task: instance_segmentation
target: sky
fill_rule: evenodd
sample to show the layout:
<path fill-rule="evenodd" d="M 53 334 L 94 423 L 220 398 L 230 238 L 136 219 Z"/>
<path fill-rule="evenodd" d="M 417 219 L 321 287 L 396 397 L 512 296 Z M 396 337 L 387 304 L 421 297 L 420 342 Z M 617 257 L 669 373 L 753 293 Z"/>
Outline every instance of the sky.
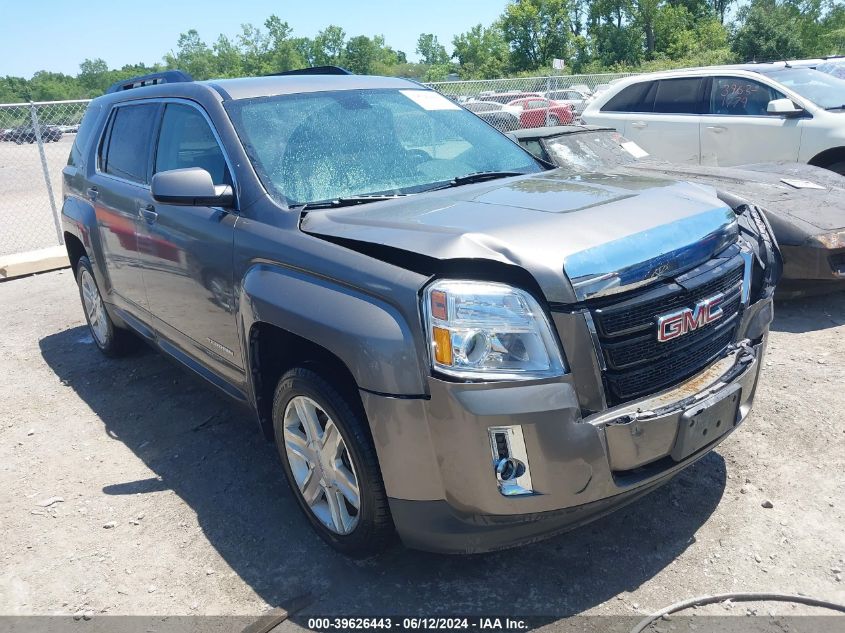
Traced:
<path fill-rule="evenodd" d="M 87 58 L 103 58 L 112 69 L 126 64 L 142 62 L 150 64 L 160 61 L 166 52 L 175 49 L 179 34 L 194 27 L 209 45 L 222 33 L 232 37 L 239 32 L 241 23 L 261 25 L 270 14 L 276 14 L 293 28 L 293 35 L 312 37 L 329 23 L 341 26 L 348 35 L 384 35 L 388 45 L 407 54 L 410 61 L 417 61 L 416 42 L 420 32 L 434 33 L 451 53 L 451 38 L 479 23 L 488 26 L 502 13 L 507 0 L 320 0 L 270 1 L 242 0 L 87 0 L 72 3 L 64 0 L 19 1 L 0 0 L 0 75 L 31 77 L 38 69 L 77 75 L 80 62 Z"/>

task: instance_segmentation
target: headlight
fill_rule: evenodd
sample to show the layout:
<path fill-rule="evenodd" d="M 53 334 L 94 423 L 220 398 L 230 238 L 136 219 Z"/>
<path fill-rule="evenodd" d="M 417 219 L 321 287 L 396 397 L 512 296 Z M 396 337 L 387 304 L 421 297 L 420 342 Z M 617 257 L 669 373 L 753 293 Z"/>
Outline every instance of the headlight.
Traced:
<path fill-rule="evenodd" d="M 524 291 L 504 284 L 473 281 L 443 280 L 431 284 L 425 289 L 423 301 L 432 365 L 438 371 L 453 376 L 473 379 L 530 379 L 557 376 L 566 372 L 565 364 L 547 318 L 534 298 Z"/>

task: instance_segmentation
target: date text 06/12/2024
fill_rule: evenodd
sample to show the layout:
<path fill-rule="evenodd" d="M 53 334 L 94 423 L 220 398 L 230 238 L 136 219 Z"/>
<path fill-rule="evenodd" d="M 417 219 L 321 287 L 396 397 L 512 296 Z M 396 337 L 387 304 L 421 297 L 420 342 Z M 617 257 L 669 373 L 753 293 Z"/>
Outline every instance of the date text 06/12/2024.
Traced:
<path fill-rule="evenodd" d="M 309 618 L 307 625 L 309 629 L 317 631 L 344 630 L 482 630 L 496 631 L 501 630 L 526 630 L 529 626 L 523 619 L 503 617 L 405 617 L 400 620 L 389 617 L 357 617 L 351 618 L 339 617 L 321 618 Z"/>

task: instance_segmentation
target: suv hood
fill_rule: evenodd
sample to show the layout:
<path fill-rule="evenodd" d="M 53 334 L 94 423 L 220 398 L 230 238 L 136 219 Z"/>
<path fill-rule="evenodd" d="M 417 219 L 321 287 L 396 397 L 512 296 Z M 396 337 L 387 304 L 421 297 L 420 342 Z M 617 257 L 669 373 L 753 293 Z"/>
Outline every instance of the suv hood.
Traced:
<path fill-rule="evenodd" d="M 307 233 L 332 239 L 363 251 L 365 243 L 384 246 L 441 260 L 482 259 L 518 266 L 532 274 L 549 302 L 569 303 L 628 290 L 676 274 L 702 263 L 738 238 L 737 220 L 732 210 L 715 197 L 713 189 L 687 183 L 628 174 L 598 174 L 576 175 L 559 170 L 546 172 L 341 209 L 309 212 L 302 220 L 301 229 Z"/>

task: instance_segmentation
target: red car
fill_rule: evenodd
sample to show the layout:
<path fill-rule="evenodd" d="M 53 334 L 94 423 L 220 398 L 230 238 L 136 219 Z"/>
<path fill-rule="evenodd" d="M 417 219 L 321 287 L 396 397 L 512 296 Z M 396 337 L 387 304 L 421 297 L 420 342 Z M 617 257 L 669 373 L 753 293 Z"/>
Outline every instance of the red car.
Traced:
<path fill-rule="evenodd" d="M 574 120 L 574 114 L 571 106 L 541 97 L 526 97 L 509 102 L 506 106 L 520 109 L 519 119 L 522 128 L 531 128 L 572 124 Z"/>

